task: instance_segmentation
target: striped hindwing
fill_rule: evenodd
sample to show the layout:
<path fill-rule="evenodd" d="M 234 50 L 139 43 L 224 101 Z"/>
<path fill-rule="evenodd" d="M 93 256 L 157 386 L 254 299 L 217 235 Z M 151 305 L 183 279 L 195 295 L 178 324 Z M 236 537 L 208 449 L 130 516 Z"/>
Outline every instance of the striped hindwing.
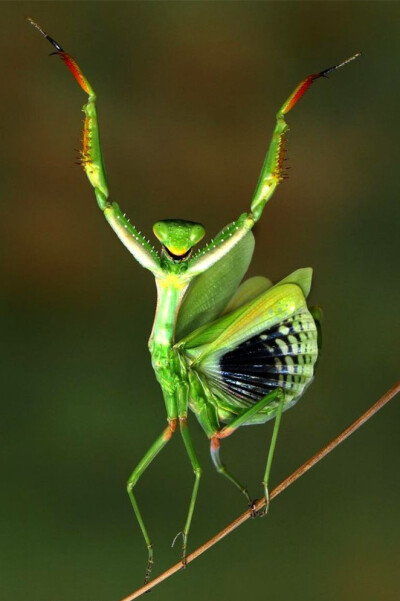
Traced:
<path fill-rule="evenodd" d="M 314 373 L 314 365 L 318 356 L 317 329 L 313 318 L 307 309 L 303 309 L 275 326 L 246 340 L 231 351 L 222 355 L 213 366 L 210 362 L 205 368 L 205 374 L 215 395 L 223 399 L 232 395 L 249 406 L 280 386 L 285 392 L 285 409 L 291 407 L 300 397 L 312 380 Z M 276 403 L 254 419 L 252 423 L 260 423 L 275 415 Z"/>
<path fill-rule="evenodd" d="M 211 393 L 221 421 L 227 422 L 280 386 L 285 392 L 285 410 L 298 400 L 313 377 L 315 364 L 318 354 L 318 336 L 316 324 L 307 307 L 303 292 L 299 285 L 281 282 L 231 314 L 228 321 L 226 316 L 209 325 L 207 329 L 188 337 L 188 348 L 182 340 L 182 350 L 189 360 L 189 368 L 195 370 Z M 273 402 L 251 419 L 248 423 L 262 423 L 274 416 L 277 402 Z M 211 334 L 214 330 L 218 333 L 215 338 Z"/>

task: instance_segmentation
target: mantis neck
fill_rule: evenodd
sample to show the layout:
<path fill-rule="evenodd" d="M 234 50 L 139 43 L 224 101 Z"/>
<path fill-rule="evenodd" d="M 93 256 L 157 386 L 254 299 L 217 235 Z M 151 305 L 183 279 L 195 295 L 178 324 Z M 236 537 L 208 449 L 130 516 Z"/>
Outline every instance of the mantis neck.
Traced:
<path fill-rule="evenodd" d="M 155 347 L 169 347 L 173 345 L 176 321 L 180 304 L 188 286 L 188 281 L 182 281 L 178 274 L 170 273 L 161 278 L 156 278 L 157 294 L 157 306 L 152 331 L 149 342 L 150 351 L 152 352 Z"/>

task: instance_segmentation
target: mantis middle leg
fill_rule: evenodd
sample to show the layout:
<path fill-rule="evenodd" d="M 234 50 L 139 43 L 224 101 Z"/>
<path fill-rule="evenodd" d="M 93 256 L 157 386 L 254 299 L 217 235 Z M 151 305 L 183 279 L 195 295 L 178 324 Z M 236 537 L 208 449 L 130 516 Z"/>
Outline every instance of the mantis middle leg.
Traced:
<path fill-rule="evenodd" d="M 145 575 L 144 583 L 146 584 L 149 580 L 153 563 L 153 545 L 150 538 L 135 497 L 133 493 L 133 489 L 141 476 L 150 464 L 167 443 L 170 439 L 176 427 L 176 419 L 171 419 L 168 425 L 152 445 L 133 471 L 127 482 L 127 491 L 138 522 L 142 532 L 148 551 L 148 560 Z"/>

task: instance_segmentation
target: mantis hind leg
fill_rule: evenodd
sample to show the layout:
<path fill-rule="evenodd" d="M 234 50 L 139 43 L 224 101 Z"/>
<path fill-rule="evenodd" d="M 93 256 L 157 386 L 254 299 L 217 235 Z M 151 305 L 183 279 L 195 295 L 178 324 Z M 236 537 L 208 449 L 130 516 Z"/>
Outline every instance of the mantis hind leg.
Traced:
<path fill-rule="evenodd" d="M 259 517 L 263 517 L 268 512 L 270 499 L 269 496 L 269 488 L 268 490 L 269 479 L 276 443 L 281 420 L 284 403 L 285 398 L 282 392 L 274 422 L 274 427 L 271 439 L 263 481 L 264 493 L 266 503 L 264 507 L 256 514 Z"/>
<path fill-rule="evenodd" d="M 210 451 L 213 462 L 218 472 L 222 474 L 230 480 L 245 496 L 251 508 L 253 507 L 253 503 L 250 498 L 246 487 L 228 470 L 226 466 L 221 460 L 219 455 L 220 439 L 228 437 L 235 432 L 237 428 L 249 422 L 251 418 L 259 412 L 270 403 L 278 398 L 279 402 L 275 418 L 274 428 L 269 449 L 266 467 L 263 480 L 264 492 L 266 502 L 265 509 L 261 512 L 256 513 L 259 516 L 264 515 L 268 512 L 269 500 L 268 484 L 274 452 L 284 404 L 285 395 L 281 389 L 277 389 L 264 397 L 256 403 L 250 408 L 244 411 L 230 423 L 218 431 L 214 433 L 211 437 Z"/>
<path fill-rule="evenodd" d="M 146 569 L 144 582 L 145 584 L 149 581 L 152 568 L 154 562 L 153 557 L 153 546 L 133 492 L 133 489 L 141 476 L 150 464 L 167 443 L 170 439 L 176 427 L 176 419 L 171 419 L 168 425 L 152 445 L 133 471 L 127 482 L 127 491 L 134 511 L 145 541 L 148 552 L 148 560 Z"/>
<path fill-rule="evenodd" d="M 250 497 L 246 486 L 243 485 L 228 469 L 225 464 L 221 461 L 219 452 L 220 446 L 220 442 L 218 434 L 212 436 L 210 446 L 210 452 L 212 460 L 218 472 L 218 473 L 222 474 L 232 482 L 245 496 L 250 507 L 252 501 Z"/>

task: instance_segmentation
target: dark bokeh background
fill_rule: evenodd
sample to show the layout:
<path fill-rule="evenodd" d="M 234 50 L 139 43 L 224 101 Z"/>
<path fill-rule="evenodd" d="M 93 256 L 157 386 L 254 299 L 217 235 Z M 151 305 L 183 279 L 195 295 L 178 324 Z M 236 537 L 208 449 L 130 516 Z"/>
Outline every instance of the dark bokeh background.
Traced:
<path fill-rule="evenodd" d="M 112 196 L 149 237 L 153 221 L 163 217 L 181 217 L 203 222 L 211 235 L 248 207 L 278 107 L 301 78 L 362 50 L 365 56 L 328 79 L 317 82 L 288 118 L 292 130 L 288 144 L 291 175 L 268 206 L 256 232 L 257 246 L 250 274 L 264 274 L 276 280 L 303 265 L 316 269 L 312 300 L 324 306 L 324 351 L 316 381 L 297 407 L 285 414 L 272 475 L 275 484 L 353 420 L 399 377 L 399 173 L 400 9 L 399 3 L 51 3 L 1 3 L 1 117 L 1 352 L 1 599 L 53 601 L 115 601 L 141 583 L 145 564 L 145 549 L 125 491 L 126 477 L 165 423 L 164 407 L 146 349 L 155 303 L 153 278 L 138 266 L 107 227 L 81 170 L 73 165 L 85 97 L 59 60 L 46 58 L 51 49 L 23 19 L 30 14 L 78 59 L 98 93 L 103 142 Z M 152 600 L 261 598 L 287 600 L 393 601 L 399 598 L 399 400 L 395 400 L 354 436 L 274 502 L 267 519 L 249 522 L 181 573 L 151 593 Z M 179 550 L 169 548 L 173 537 L 182 527 L 192 483 L 190 467 L 178 435 L 143 478 L 137 490 L 156 548 L 156 573 L 177 560 Z M 243 510 L 243 498 L 213 470 L 204 436 L 192 418 L 193 435 L 204 473 L 189 546 L 193 549 Z M 225 444 L 224 456 L 258 496 L 272 424 L 262 427 L 244 428 Z"/>

